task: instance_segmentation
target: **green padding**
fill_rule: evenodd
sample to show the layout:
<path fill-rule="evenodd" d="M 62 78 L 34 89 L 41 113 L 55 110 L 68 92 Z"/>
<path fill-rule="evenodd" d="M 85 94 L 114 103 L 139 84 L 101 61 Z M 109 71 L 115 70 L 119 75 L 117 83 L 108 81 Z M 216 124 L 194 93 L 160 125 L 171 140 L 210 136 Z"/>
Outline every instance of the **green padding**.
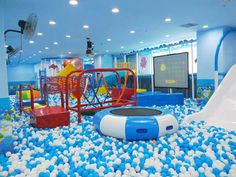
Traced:
<path fill-rule="evenodd" d="M 22 99 L 24 100 L 28 100 L 29 99 L 27 94 L 28 93 L 24 92 L 22 94 Z"/>

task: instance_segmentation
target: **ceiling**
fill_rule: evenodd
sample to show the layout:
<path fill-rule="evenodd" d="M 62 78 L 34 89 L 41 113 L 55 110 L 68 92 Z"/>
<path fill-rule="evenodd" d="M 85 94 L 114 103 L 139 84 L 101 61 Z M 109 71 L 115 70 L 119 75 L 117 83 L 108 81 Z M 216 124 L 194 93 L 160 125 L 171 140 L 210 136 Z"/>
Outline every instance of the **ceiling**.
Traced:
<path fill-rule="evenodd" d="M 236 0 L 79 0 L 78 6 L 71 6 L 68 0 L 5 0 L 4 9 L 5 30 L 10 29 L 19 29 L 18 25 L 18 20 L 22 19 L 26 20 L 30 13 L 36 13 L 38 17 L 38 24 L 35 34 L 32 39 L 35 42 L 31 45 L 28 40 L 22 39 L 23 51 L 19 59 L 19 54 L 11 58 L 14 61 L 20 61 L 20 63 L 34 63 L 39 62 L 41 58 L 70 55 L 83 57 L 85 55 L 86 47 L 86 37 L 90 37 L 94 45 L 94 49 L 97 54 L 126 52 L 131 50 L 145 48 L 167 42 L 190 38 L 195 38 L 196 31 L 201 30 L 203 25 L 207 25 L 211 28 L 227 25 L 228 26 L 236 26 Z M 15 48 L 20 47 L 20 35 L 16 33 L 8 33 L 6 41 Z M 199 25 L 188 28 L 179 26 L 188 23 L 195 23 Z M 117 14 L 113 14 L 111 10 L 116 7 L 121 11 Z M 57 24 L 53 26 L 49 25 L 49 20 L 55 20 Z M 169 17 L 173 20 L 167 23 L 164 19 Z M 89 25 L 89 29 L 84 29 L 82 25 Z M 135 30 L 135 34 L 130 34 L 130 30 Z M 41 36 L 37 35 L 38 31 L 44 34 Z M 68 34 L 72 38 L 65 38 Z M 58 45 L 54 45 L 53 42 L 58 42 Z M 109 37 L 112 41 L 106 41 Z"/>

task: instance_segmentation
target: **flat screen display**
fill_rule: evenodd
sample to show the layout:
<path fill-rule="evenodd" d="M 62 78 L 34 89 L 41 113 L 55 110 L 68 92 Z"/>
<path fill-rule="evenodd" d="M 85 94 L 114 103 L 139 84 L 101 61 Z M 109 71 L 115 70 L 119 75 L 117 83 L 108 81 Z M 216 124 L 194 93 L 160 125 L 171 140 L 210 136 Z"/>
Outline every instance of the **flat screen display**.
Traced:
<path fill-rule="evenodd" d="M 155 87 L 159 87 L 176 88 L 188 88 L 188 54 L 187 52 L 185 53 L 181 53 L 168 55 L 153 57 L 154 73 L 154 79 Z"/>

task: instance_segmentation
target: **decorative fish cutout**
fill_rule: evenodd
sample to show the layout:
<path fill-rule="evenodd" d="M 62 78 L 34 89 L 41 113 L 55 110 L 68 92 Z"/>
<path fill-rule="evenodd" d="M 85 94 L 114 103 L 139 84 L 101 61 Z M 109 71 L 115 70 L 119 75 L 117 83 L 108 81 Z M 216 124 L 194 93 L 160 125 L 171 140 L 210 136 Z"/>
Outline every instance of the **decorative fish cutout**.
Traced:
<path fill-rule="evenodd" d="M 57 67 L 58 69 L 58 66 L 54 64 L 52 64 L 48 67 L 51 69 L 51 68 L 55 70 Z"/>

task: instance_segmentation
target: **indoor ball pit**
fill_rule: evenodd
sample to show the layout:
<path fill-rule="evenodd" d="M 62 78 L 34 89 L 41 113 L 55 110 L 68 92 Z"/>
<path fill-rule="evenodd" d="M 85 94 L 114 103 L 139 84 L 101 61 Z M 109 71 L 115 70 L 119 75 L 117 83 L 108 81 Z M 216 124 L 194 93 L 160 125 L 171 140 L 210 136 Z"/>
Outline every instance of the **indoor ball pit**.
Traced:
<path fill-rule="evenodd" d="M 155 139 L 166 134 L 171 134 L 177 131 L 178 127 L 178 123 L 176 119 L 173 115 L 169 114 L 167 110 L 161 110 L 156 108 L 140 107 L 121 107 L 116 108 L 111 108 L 100 111 L 96 113 L 93 120 L 95 127 L 99 133 L 110 136 L 122 139 L 131 140 L 142 140 Z"/>
<path fill-rule="evenodd" d="M 136 141 L 130 142 L 110 137 L 100 135 L 95 129 L 93 125 L 93 117 L 87 116 L 82 118 L 82 123 L 78 125 L 76 113 L 71 113 L 71 122 L 70 126 L 43 130 L 33 128 L 28 125 L 30 118 L 23 114 L 20 119 L 14 119 L 13 126 L 14 152 L 0 155 L 0 176 L 52 176 L 81 176 L 85 177 L 100 176 L 143 176 L 198 176 L 202 177 L 215 176 L 228 176 L 234 177 L 236 173 L 236 132 L 229 132 L 223 129 L 211 126 L 207 126 L 204 122 L 184 124 L 182 123 L 185 116 L 201 109 L 194 100 L 186 99 L 184 106 L 163 106 L 157 108 L 164 109 L 169 109 L 171 113 L 176 117 L 180 125 L 178 131 L 174 134 L 163 136 L 157 139 L 155 145 L 152 140 L 144 141 Z M 49 101 L 59 103 L 59 98 L 52 96 Z M 14 105 L 16 99 L 11 96 L 11 104 Z M 19 113 L 16 110 L 15 114 Z"/>

